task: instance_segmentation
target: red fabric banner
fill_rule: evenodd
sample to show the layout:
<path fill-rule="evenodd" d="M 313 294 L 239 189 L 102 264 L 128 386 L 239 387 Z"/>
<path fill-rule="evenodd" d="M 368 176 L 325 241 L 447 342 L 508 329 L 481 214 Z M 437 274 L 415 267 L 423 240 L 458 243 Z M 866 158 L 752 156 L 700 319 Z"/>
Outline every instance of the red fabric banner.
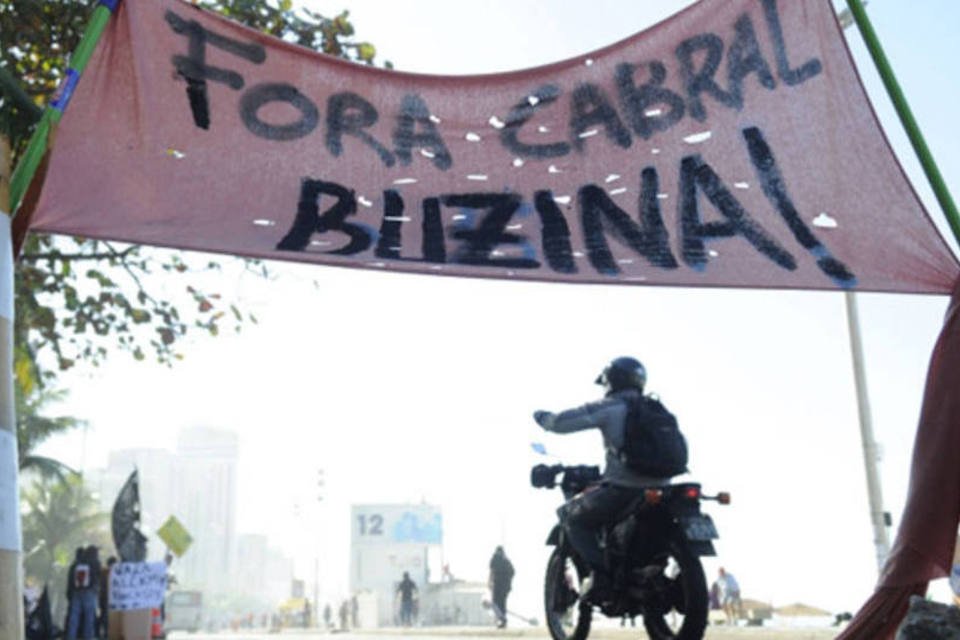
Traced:
<path fill-rule="evenodd" d="M 892 640 L 908 607 L 910 595 L 924 595 L 930 580 L 950 575 L 960 521 L 960 475 L 957 471 L 960 452 L 960 397 L 957 393 L 957 376 L 960 371 L 960 280 L 958 280 L 930 363 L 912 457 L 911 473 L 906 505 L 894 544 L 878 583 L 877 590 L 837 640 Z"/>
<path fill-rule="evenodd" d="M 958 275 L 958 263 L 935 229 L 888 146 L 857 76 L 828 0 L 705 0 L 647 31 L 588 55 L 527 71 L 476 77 L 427 76 L 370 68 L 320 55 L 244 28 L 178 0 L 124 0 L 79 84 L 61 124 L 31 228 L 38 230 L 284 260 L 424 273 L 577 282 L 868 290 L 947 293 Z"/>

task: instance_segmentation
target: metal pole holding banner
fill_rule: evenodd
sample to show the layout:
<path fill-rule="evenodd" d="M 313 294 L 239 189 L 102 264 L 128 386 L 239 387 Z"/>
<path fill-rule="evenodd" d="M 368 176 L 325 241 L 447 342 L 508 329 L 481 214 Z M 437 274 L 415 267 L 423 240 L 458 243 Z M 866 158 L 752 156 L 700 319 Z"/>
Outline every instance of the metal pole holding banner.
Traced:
<path fill-rule="evenodd" d="M 944 180 L 915 119 L 904 94 L 868 17 L 861 0 L 847 0 L 847 4 L 867 47 L 904 128 L 957 242 L 960 243 L 960 215 Z"/>
<path fill-rule="evenodd" d="M 10 191 L 8 196 L 0 200 L 0 207 L 9 206 L 10 215 L 16 215 L 17 210 L 29 186 L 47 151 L 50 134 L 59 122 L 66 108 L 80 78 L 112 14 L 121 0 L 100 0 L 94 11 L 81 39 L 71 57 L 71 65 L 66 71 L 55 97 L 46 108 L 35 128 L 27 147 L 10 180 Z"/>
<path fill-rule="evenodd" d="M 879 450 L 874 436 L 867 387 L 857 301 L 856 295 L 848 290 L 845 294 L 845 304 L 857 401 L 857 405 L 868 497 L 870 518 L 873 534 L 878 574 L 881 573 L 890 549 L 887 527 L 887 516 L 883 506 L 882 489 L 878 471 Z M 852 11 L 848 10 L 840 14 L 839 18 L 842 29 L 847 29 L 854 21 Z"/>
<path fill-rule="evenodd" d="M 956 240 L 960 244 L 960 214 L 928 146 L 864 8 L 863 0 L 846 0 L 849 11 L 862 36 L 895 109 Z M 873 436 L 868 403 L 855 295 L 847 292 L 846 303 L 860 415 L 862 441 L 870 504 L 871 521 L 873 526 L 878 563 L 881 570 L 889 549 L 886 515 L 883 511 L 881 490 L 877 472 L 877 448 Z"/>
<path fill-rule="evenodd" d="M 845 296 L 846 310 L 857 400 L 861 438 L 869 501 L 870 517 L 873 531 L 878 573 L 882 570 L 890 549 L 887 527 L 887 517 L 883 507 L 882 488 L 877 467 L 879 456 L 878 448 L 873 434 L 872 419 L 868 397 L 862 343 L 859 328 L 858 308 L 855 294 L 846 291 Z"/>

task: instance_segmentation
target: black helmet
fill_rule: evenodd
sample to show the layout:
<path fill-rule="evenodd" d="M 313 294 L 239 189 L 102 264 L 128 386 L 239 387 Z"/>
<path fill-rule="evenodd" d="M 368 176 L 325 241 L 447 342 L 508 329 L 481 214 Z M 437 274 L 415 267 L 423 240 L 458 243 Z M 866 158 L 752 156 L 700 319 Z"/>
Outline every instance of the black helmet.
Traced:
<path fill-rule="evenodd" d="M 618 391 L 629 388 L 635 388 L 643 392 L 646 381 L 646 372 L 642 363 L 634 358 L 625 356 L 614 359 L 599 375 L 595 382 L 608 388 L 609 391 Z"/>

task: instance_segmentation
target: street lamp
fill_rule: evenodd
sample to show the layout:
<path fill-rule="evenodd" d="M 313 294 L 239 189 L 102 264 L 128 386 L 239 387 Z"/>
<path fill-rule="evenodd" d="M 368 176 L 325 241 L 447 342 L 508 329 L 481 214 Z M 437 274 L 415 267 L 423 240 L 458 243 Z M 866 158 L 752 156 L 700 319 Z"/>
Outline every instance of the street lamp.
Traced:
<path fill-rule="evenodd" d="M 322 519 L 320 515 L 318 506 L 318 519 L 317 548 L 315 558 L 315 574 L 313 606 L 314 616 L 316 620 L 320 620 L 319 598 L 319 570 L 321 546 L 321 539 Z M 318 467 L 316 481 L 316 497 L 318 505 L 323 502 L 325 495 L 325 470 Z"/>

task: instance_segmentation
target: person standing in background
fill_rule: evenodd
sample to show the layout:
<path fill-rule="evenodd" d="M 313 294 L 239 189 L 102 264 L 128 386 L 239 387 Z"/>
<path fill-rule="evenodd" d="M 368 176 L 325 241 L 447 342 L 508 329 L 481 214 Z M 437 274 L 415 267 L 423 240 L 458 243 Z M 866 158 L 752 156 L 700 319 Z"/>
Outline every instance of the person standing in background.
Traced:
<path fill-rule="evenodd" d="M 488 582 L 490 589 L 496 620 L 496 628 L 504 628 L 507 624 L 507 597 L 511 589 L 514 572 L 513 565 L 507 557 L 502 546 L 497 546 L 490 562 L 490 572 Z"/>
<path fill-rule="evenodd" d="M 69 604 L 66 640 L 76 640 L 79 632 L 84 640 L 93 640 L 95 632 L 97 607 L 99 595 L 100 575 L 101 570 L 97 548 L 91 545 L 86 548 L 77 548 L 75 561 L 70 566 L 67 577 L 68 583 L 67 595 Z"/>
<path fill-rule="evenodd" d="M 718 571 L 718 577 L 717 584 L 719 588 L 720 601 L 727 619 L 727 624 L 731 625 L 735 625 L 737 621 L 742 615 L 742 605 L 739 585 L 734 576 L 721 566 Z"/>
<path fill-rule="evenodd" d="M 415 582 L 410 578 L 409 573 L 405 571 L 402 579 L 397 588 L 397 592 L 400 596 L 400 621 L 403 626 L 411 626 L 413 623 L 414 597 L 417 592 L 417 587 Z"/>

